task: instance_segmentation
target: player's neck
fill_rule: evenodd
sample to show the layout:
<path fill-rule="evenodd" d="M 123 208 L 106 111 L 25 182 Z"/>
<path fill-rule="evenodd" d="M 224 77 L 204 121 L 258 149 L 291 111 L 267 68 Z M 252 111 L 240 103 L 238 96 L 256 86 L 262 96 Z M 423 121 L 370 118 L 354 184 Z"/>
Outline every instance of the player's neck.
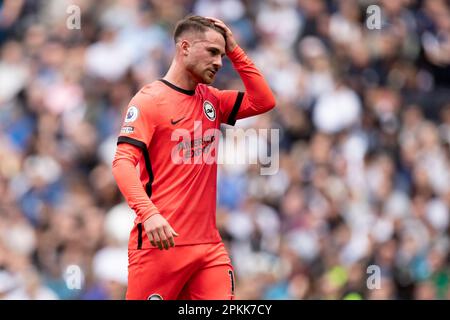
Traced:
<path fill-rule="evenodd" d="M 163 79 L 182 89 L 187 90 L 195 90 L 198 83 L 194 81 L 185 70 L 179 67 L 176 63 L 172 63 L 172 64 Z"/>

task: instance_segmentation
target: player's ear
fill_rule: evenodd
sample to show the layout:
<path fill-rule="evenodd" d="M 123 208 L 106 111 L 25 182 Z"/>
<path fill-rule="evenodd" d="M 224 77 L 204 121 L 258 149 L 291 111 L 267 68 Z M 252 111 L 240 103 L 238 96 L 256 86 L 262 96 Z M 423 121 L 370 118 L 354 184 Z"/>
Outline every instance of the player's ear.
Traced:
<path fill-rule="evenodd" d="M 185 56 L 187 56 L 189 54 L 190 46 L 191 46 L 188 40 L 184 39 L 180 41 L 180 47 L 181 53 Z"/>

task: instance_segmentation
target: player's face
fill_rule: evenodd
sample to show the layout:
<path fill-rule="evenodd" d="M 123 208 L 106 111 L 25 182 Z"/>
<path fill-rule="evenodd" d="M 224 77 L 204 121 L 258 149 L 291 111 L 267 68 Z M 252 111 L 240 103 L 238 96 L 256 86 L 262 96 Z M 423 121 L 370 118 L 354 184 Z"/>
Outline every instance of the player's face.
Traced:
<path fill-rule="evenodd" d="M 213 30 L 209 30 L 204 33 L 202 38 L 192 41 L 191 49 L 187 58 L 187 64 L 186 62 L 187 69 L 198 83 L 211 84 L 215 77 L 215 75 L 222 66 L 222 59 L 225 54 L 225 39 L 221 34 Z"/>

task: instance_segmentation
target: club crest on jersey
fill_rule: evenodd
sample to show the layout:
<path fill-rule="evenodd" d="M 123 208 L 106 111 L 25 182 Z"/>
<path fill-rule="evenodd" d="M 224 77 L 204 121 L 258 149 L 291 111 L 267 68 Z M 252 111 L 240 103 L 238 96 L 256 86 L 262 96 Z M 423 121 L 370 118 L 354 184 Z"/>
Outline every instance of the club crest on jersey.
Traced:
<path fill-rule="evenodd" d="M 210 101 L 205 100 L 203 104 L 203 109 L 206 116 L 210 121 L 214 121 L 216 118 L 216 112 L 214 107 Z"/>
<path fill-rule="evenodd" d="M 138 108 L 134 106 L 130 106 L 127 111 L 124 122 L 127 123 L 135 121 L 138 117 L 139 112 Z"/>

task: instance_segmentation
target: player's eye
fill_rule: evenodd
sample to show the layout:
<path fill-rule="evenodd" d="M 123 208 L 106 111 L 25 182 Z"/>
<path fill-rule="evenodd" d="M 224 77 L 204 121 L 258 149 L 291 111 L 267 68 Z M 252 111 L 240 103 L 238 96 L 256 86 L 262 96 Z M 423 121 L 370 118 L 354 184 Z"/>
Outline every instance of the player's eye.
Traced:
<path fill-rule="evenodd" d="M 210 52 L 212 56 L 218 55 L 220 53 L 219 50 L 215 49 L 210 49 L 209 52 Z"/>

